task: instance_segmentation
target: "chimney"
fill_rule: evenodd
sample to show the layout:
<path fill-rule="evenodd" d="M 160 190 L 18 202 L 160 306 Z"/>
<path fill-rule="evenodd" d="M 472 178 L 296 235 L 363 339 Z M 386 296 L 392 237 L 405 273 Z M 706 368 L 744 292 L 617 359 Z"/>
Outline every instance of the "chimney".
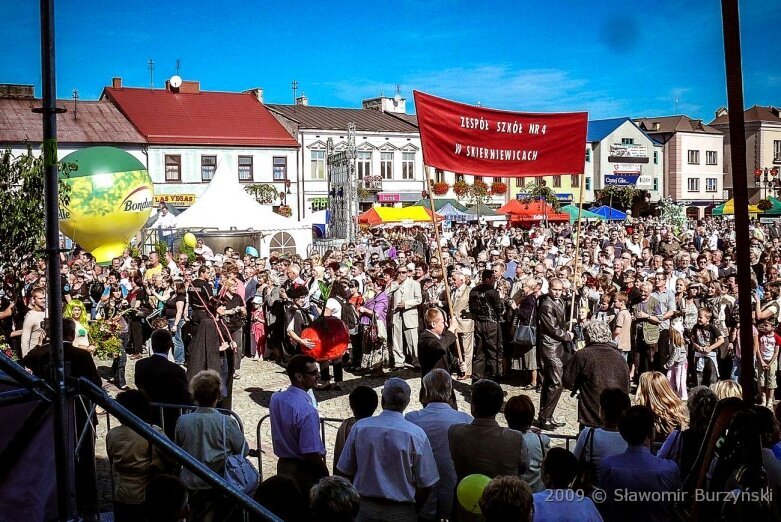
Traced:
<path fill-rule="evenodd" d="M 30 85 L 12 84 L 0 84 L 0 98 L 27 99 L 34 99 L 34 86 Z"/>
<path fill-rule="evenodd" d="M 308 97 L 304 94 L 302 92 L 302 95 L 296 98 L 296 105 L 304 106 L 308 106 Z"/>
<path fill-rule="evenodd" d="M 122 87 L 122 81 L 121 77 L 113 77 L 112 80 L 112 88 L 117 89 L 121 89 Z"/>
<path fill-rule="evenodd" d="M 264 92 L 262 88 L 254 88 L 243 91 L 243 93 L 252 95 L 261 103 L 263 103 L 263 96 Z"/>
<path fill-rule="evenodd" d="M 362 109 L 376 110 L 382 112 L 406 114 L 406 100 L 398 95 L 393 97 L 382 96 L 375 98 L 362 100 Z"/>
<path fill-rule="evenodd" d="M 180 86 L 179 91 L 182 94 L 196 94 L 200 93 L 200 83 L 197 81 L 188 81 L 186 80 L 182 82 L 181 88 Z"/>
<path fill-rule="evenodd" d="M 725 107 L 721 107 L 717 109 L 715 113 L 716 118 L 727 115 L 728 113 L 727 109 Z"/>

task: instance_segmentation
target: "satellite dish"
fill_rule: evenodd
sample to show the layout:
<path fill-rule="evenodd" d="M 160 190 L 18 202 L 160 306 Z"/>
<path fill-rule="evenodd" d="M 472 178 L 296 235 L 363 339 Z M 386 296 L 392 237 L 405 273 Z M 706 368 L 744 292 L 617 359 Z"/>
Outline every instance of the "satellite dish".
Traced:
<path fill-rule="evenodd" d="M 181 77 L 177 75 L 175 75 L 170 78 L 169 82 L 170 86 L 174 88 L 178 88 L 182 85 L 182 81 L 183 81 Z"/>

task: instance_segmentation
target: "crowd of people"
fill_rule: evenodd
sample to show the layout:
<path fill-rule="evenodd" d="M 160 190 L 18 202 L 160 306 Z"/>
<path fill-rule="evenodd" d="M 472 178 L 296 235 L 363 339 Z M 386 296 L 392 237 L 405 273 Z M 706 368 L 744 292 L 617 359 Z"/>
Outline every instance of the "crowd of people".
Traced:
<path fill-rule="evenodd" d="M 103 267 L 81 249 L 62 259 L 62 290 L 71 351 L 87 354 L 94 350 L 85 326 L 95 319 L 113 323 L 123 345 L 112 366 L 112 382 L 142 417 L 164 427 L 169 438 L 219 472 L 228 453 L 245 454 L 248 449 L 239 429 L 214 408 L 232 408 L 233 381 L 256 369 L 252 361 L 269 360 L 285 367 L 292 386 L 271 396 L 270 414 L 278 477 L 259 488 L 256 497 L 274 506 L 276 490 L 294 488 L 317 520 L 337 503 L 315 497 L 336 494 L 359 520 L 471 520 L 477 516 L 456 499 L 455 489 L 464 477 L 477 473 L 493 478 L 479 502 L 486 520 L 502 520 L 509 513 L 536 520 L 667 519 L 676 502 L 621 502 L 616 490 L 672 492 L 688 488 L 712 417 L 723 399 L 740 396 L 741 357 L 752 358 L 759 387 L 751 423 L 762 436 L 761 457 L 771 489 L 781 484 L 778 422 L 772 413 L 776 398 L 781 310 L 781 225 L 751 224 L 751 259 L 753 347 L 740 347 L 734 222 L 708 218 L 679 229 L 652 217 L 630 222 L 584 224 L 578 239 L 575 227 L 567 223 L 525 228 L 454 225 L 437 240 L 423 228 L 364 230 L 355 242 L 306 257 L 273 253 L 266 259 L 227 248 L 217 254 L 199 237 L 194 251 L 133 256 L 130 250 Z M 47 272 L 42 260 L 5 271 L 0 308 L 0 326 L 13 351 L 33 372 L 43 374 Z M 349 395 L 354 416 L 339 429 L 335 454 L 330 475 L 314 392 L 340 390 L 346 374 L 387 378 L 380 397 L 370 388 L 358 385 Z M 307 356 L 313 343 L 301 333 L 324 317 L 340 318 L 349 332 L 349 348 L 342 358 L 322 362 Z M 579 401 L 574 452 L 551 446 L 549 435 L 567 426 L 555 413 L 565 388 Z M 205 484 L 183 472 L 192 519 L 207 520 L 226 509 Z M 167 418 L 149 417 L 146 401 L 198 405 L 195 413 Z M 421 377 L 423 410 L 404 413 L 410 401 L 409 375 Z M 460 384 L 468 388 L 471 415 L 458 410 L 453 389 Z M 152 353 L 135 364 L 136 397 L 125 380 L 126 363 Z M 123 501 L 138 510 L 144 497 L 140 482 Z M 503 412 L 508 429 L 495 420 Z M 598 502 L 593 491 L 609 492 Z"/>

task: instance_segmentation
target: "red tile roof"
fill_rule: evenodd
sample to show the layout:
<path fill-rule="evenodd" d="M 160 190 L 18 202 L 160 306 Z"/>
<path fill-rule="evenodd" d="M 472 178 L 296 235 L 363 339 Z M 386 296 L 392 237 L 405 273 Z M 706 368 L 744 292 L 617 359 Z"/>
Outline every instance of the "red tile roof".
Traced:
<path fill-rule="evenodd" d="M 57 100 L 56 107 L 65 108 L 68 112 L 57 115 L 57 134 L 59 143 L 122 144 L 142 144 L 147 142 L 113 104 L 105 101 L 78 101 L 74 110 L 74 100 Z M 40 114 L 33 113 L 31 108 L 43 106 L 41 100 L 32 98 L 0 98 L 0 142 L 11 143 L 42 143 L 42 119 Z"/>
<path fill-rule="evenodd" d="M 178 145 L 219 145 L 265 147 L 298 147 L 298 142 L 293 137 L 252 94 L 202 91 L 195 93 L 174 93 L 163 89 L 121 88 L 105 87 L 103 96 L 111 100 L 149 142 L 153 144 Z"/>

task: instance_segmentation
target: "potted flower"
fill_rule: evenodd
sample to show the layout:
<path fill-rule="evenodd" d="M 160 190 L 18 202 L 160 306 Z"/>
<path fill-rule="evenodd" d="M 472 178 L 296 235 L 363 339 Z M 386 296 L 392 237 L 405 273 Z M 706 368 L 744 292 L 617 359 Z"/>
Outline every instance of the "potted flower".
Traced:
<path fill-rule="evenodd" d="M 276 213 L 285 217 L 291 217 L 293 212 L 291 207 L 287 205 L 282 205 L 277 208 Z"/>
<path fill-rule="evenodd" d="M 448 183 L 444 182 L 437 182 L 433 184 L 433 193 L 438 196 L 443 196 L 449 191 L 450 187 Z"/>
<path fill-rule="evenodd" d="M 94 354 L 99 360 L 112 360 L 120 355 L 122 348 L 122 342 L 119 336 L 121 327 L 119 323 L 111 320 L 98 319 L 88 324 L 88 333 L 90 341 L 96 348 Z"/>
<path fill-rule="evenodd" d="M 463 180 L 457 180 L 454 184 L 452 188 L 456 196 L 460 199 L 464 197 L 468 194 L 469 189 L 469 185 Z"/>
<path fill-rule="evenodd" d="M 771 209 L 773 205 L 772 206 L 772 202 L 768 199 L 761 199 L 757 204 L 757 208 L 758 208 L 763 211 L 766 211 Z"/>
<path fill-rule="evenodd" d="M 496 195 L 502 195 L 506 194 L 507 190 L 507 186 L 504 182 L 498 181 L 494 181 L 491 185 L 490 190 L 491 194 Z"/>

